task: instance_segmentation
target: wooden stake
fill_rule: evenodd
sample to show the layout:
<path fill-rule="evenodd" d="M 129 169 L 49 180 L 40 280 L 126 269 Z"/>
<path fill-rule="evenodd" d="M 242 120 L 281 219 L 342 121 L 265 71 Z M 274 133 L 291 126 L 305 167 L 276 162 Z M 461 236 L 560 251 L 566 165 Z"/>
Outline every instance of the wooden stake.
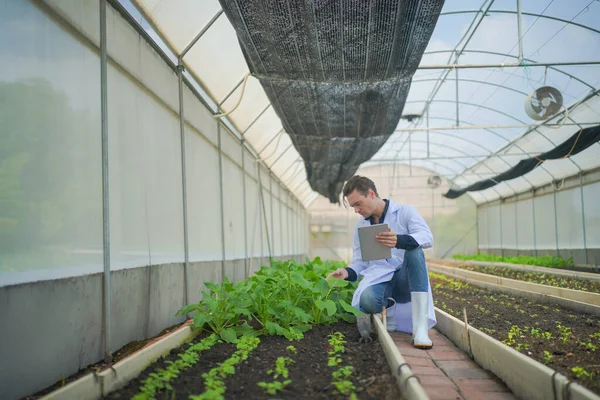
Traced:
<path fill-rule="evenodd" d="M 384 328 L 384 329 L 388 330 L 387 329 L 386 307 L 384 306 L 382 306 L 382 321 Z"/>

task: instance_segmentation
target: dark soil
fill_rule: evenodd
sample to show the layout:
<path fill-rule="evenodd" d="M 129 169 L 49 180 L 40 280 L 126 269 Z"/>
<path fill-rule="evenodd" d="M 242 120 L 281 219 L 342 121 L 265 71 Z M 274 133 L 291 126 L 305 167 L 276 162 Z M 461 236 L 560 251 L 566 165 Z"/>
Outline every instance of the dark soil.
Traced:
<path fill-rule="evenodd" d="M 581 279 L 577 279 L 537 272 L 525 272 L 502 267 L 489 267 L 465 265 L 460 265 L 459 267 L 467 270 L 524 281 L 546 285 L 596 293 L 600 293 L 600 281 L 593 281 Z"/>
<path fill-rule="evenodd" d="M 574 271 L 592 273 L 596 273 L 598 272 L 595 268 L 583 266 L 548 266 L 545 268 L 559 270 Z M 443 259 L 445 260 L 437 259 L 431 259 L 430 261 L 438 264 L 454 266 L 475 266 L 468 260 L 461 260 Z M 536 265 L 536 267 L 546 267 L 544 266 Z M 473 262 L 477 262 L 477 260 L 472 260 Z"/>
<path fill-rule="evenodd" d="M 524 298 L 508 296 L 504 294 L 479 288 L 435 274 L 430 273 L 434 302 L 437 307 L 463 321 L 463 307 L 466 308 L 469 324 L 496 339 L 504 342 L 524 354 L 575 380 L 595 393 L 600 394 L 600 317 L 580 313 L 566 309 L 558 305 L 538 304 Z M 508 335 L 512 327 L 514 334 L 512 344 Z M 550 333 L 550 338 L 544 336 L 545 331 Z M 579 377 L 572 369 L 579 371 Z M 576 368 L 583 368 L 583 373 Z"/>
<path fill-rule="evenodd" d="M 359 399 L 398 399 L 400 395 L 380 345 L 377 340 L 369 344 L 358 344 L 359 335 L 355 325 L 341 322 L 330 326 L 314 326 L 312 330 L 306 333 L 303 340 L 292 342 L 280 336 L 263 336 L 258 347 L 251 352 L 247 360 L 238 366 L 235 374 L 225 380 L 226 388 L 225 399 L 263 399 L 267 398 L 288 399 L 347 399 L 348 396 L 335 394 L 331 374 L 336 368 L 327 366 L 328 352 L 328 335 L 339 330 L 346 338 L 345 352 L 342 356 L 343 361 L 342 365 L 353 365 L 352 379 Z M 166 392 L 157 395 L 156 399 L 188 399 L 189 394 L 201 394 L 204 390 L 203 374 L 229 357 L 235 350 L 235 344 L 218 343 L 211 349 L 200 354 L 200 360 L 196 365 L 183 372 L 172 384 L 175 393 Z M 286 356 L 293 359 L 294 363 L 288 366 L 291 382 L 284 390 L 276 395 L 267 395 L 257 382 L 273 382 L 273 377 L 267 374 L 267 370 L 274 368 L 278 356 Z M 123 389 L 109 395 L 106 399 L 129 399 L 140 391 L 141 382 L 152 372 L 165 366 L 165 361 L 174 361 L 181 350 L 175 348 L 168 356 L 149 367 Z M 297 354 L 292 354 L 285 348 L 291 345 L 296 348 Z M 203 335 L 192 341 L 195 343 L 202 339 Z"/>
<path fill-rule="evenodd" d="M 61 380 L 50 386 L 32 395 L 24 397 L 22 400 L 36 400 L 78 379 L 91 372 L 99 372 L 109 367 L 109 365 L 103 361 L 101 361 L 80 370 L 74 374 Z M 113 364 L 144 347 L 148 343 L 180 327 L 181 323 L 170 327 L 166 328 L 157 335 L 151 338 L 139 341 L 133 341 L 127 344 L 112 354 L 112 364 Z"/>

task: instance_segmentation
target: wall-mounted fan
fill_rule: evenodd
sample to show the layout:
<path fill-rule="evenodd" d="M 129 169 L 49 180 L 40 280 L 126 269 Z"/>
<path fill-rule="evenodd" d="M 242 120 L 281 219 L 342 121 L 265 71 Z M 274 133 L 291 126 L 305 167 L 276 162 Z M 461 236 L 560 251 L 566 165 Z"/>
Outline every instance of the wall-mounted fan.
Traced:
<path fill-rule="evenodd" d="M 563 97 L 559 90 L 550 86 L 544 86 L 537 89 L 525 98 L 525 111 L 530 118 L 538 121 L 547 119 L 559 112 L 563 105 Z"/>
<path fill-rule="evenodd" d="M 442 178 L 438 175 L 432 175 L 428 177 L 427 182 L 427 186 L 431 188 L 435 188 L 439 187 L 442 183 Z"/>

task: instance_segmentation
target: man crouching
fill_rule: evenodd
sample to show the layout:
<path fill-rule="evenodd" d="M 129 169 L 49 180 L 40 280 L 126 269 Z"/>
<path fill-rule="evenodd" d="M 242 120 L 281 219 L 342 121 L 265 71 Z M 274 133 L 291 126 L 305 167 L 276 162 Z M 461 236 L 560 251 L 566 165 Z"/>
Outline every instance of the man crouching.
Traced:
<path fill-rule="evenodd" d="M 353 297 L 352 306 L 368 314 L 380 313 L 386 307 L 387 331 L 402 331 L 412 333 L 414 348 L 429 349 L 433 346 L 427 332 L 436 322 L 430 286 L 423 249 L 433 247 L 433 236 L 427 224 L 413 206 L 399 204 L 379 197 L 374 182 L 368 178 L 356 175 L 346 182 L 343 189 L 343 195 L 354 211 L 362 216 L 356 224 L 353 243 L 353 259 L 348 268 L 339 268 L 326 277 L 354 281 L 362 277 Z M 383 223 L 389 226 L 389 231 L 378 234 L 376 238 L 378 242 L 393 249 L 391 258 L 366 262 L 362 260 L 358 236 L 358 227 Z"/>

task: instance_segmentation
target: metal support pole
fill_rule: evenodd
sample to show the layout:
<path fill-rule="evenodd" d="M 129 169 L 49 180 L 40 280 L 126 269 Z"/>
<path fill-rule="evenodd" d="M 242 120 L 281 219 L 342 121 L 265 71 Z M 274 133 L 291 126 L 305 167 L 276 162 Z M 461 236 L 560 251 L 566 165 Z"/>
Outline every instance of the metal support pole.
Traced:
<path fill-rule="evenodd" d="M 476 209 L 476 253 L 477 254 L 481 253 L 480 252 L 479 250 L 480 246 L 479 229 L 480 213 L 480 209 L 478 206 Z"/>
<path fill-rule="evenodd" d="M 269 170 L 269 176 L 268 174 L 269 182 L 269 187 L 270 203 L 271 225 L 272 240 L 271 245 L 272 251 L 270 255 L 271 258 L 273 258 L 275 254 L 274 221 L 273 207 L 274 199 L 272 188 L 272 180 L 271 173 Z"/>
<path fill-rule="evenodd" d="M 278 184 L 278 194 L 279 200 L 278 198 L 279 208 L 279 219 L 280 231 L 279 236 L 280 246 L 281 256 L 283 257 L 284 253 L 283 248 L 283 223 L 282 210 L 283 206 L 281 196 L 281 184 Z"/>
<path fill-rule="evenodd" d="M 515 205 L 515 232 L 516 246 L 515 244 L 517 256 L 519 255 L 519 245 L 518 230 L 519 232 L 518 225 L 518 208 L 517 206 L 518 202 L 516 198 L 514 203 Z"/>
<path fill-rule="evenodd" d="M 455 103 L 456 115 L 456 127 L 460 126 L 459 111 L 459 70 L 455 68 L 455 73 L 456 77 L 455 82 L 455 95 L 456 99 Z M 457 55 L 456 61 L 458 61 L 458 57 Z"/>
<path fill-rule="evenodd" d="M 537 247 L 536 226 L 535 205 L 535 190 L 536 189 L 532 190 L 532 207 L 533 227 L 533 237 L 534 241 L 533 245 L 534 249 L 534 256 L 538 257 L 537 256 Z"/>
<path fill-rule="evenodd" d="M 432 220 L 432 226 L 431 228 L 432 234 L 434 241 L 434 247 L 436 242 L 435 237 L 435 207 L 434 203 L 435 195 L 434 190 L 435 190 L 432 186 L 431 195 L 432 193 L 431 199 L 432 213 L 432 217 L 431 222 Z"/>
<path fill-rule="evenodd" d="M 412 134 L 410 133 L 409 132 L 408 138 L 409 156 L 409 175 L 412 176 L 412 143 L 411 138 Z"/>
<path fill-rule="evenodd" d="M 583 241 L 585 264 L 588 264 L 587 243 L 586 236 L 586 231 L 585 210 L 584 201 L 583 180 L 583 175 L 584 174 L 580 173 L 580 193 L 581 197 L 582 217 Z"/>
<path fill-rule="evenodd" d="M 107 88 L 107 39 L 106 16 L 106 0 L 99 0 L 100 14 L 100 47 L 101 55 L 100 70 L 101 102 L 101 141 L 102 163 L 102 194 L 103 216 L 103 322 L 104 333 L 103 338 L 104 361 L 107 363 L 112 363 L 111 346 L 111 310 L 110 253 L 110 227 L 109 192 L 109 172 L 108 121 Z"/>
<path fill-rule="evenodd" d="M 260 172 L 260 167 L 259 165 L 258 170 L 259 189 L 260 197 L 260 201 L 261 201 L 264 220 L 266 236 L 268 248 L 269 256 L 269 262 L 272 258 L 272 252 L 269 232 L 268 223 L 265 204 L 264 199 L 263 187 Z M 271 207 L 272 205 L 272 200 L 271 202 Z"/>
<path fill-rule="evenodd" d="M 180 135 L 182 179 L 183 223 L 184 245 L 184 283 L 183 304 L 185 305 L 189 304 L 190 295 L 189 294 L 189 247 L 188 224 L 187 196 L 186 159 L 185 132 L 184 106 L 183 103 L 183 72 L 184 68 L 180 58 L 177 70 L 178 80 L 179 102 L 179 113 Z"/>
<path fill-rule="evenodd" d="M 195 37 L 184 49 L 179 57 L 181 60 L 187 53 L 195 44 L 208 30 L 220 16 L 223 12 L 222 8 L 220 11 L 218 11 L 208 23 Z"/>
<path fill-rule="evenodd" d="M 578 61 L 556 62 L 541 62 L 527 63 L 526 65 L 519 63 L 505 63 L 473 64 L 448 64 L 426 65 L 421 65 L 417 67 L 417 70 L 448 69 L 463 69 L 486 68 L 521 68 L 525 66 L 530 67 L 543 67 L 566 66 L 589 65 L 596 65 L 600 64 L 600 61 Z"/>
<path fill-rule="evenodd" d="M 556 257 L 559 257 L 560 252 L 559 251 L 559 247 L 558 228 L 557 207 L 556 192 L 556 188 L 554 185 L 554 181 L 553 183 L 553 192 L 554 212 L 555 232 L 556 253 Z"/>
<path fill-rule="evenodd" d="M 430 145 L 429 126 L 429 109 L 428 107 L 426 116 L 427 142 L 427 158 L 431 157 L 430 156 Z"/>
<path fill-rule="evenodd" d="M 223 281 L 225 277 L 225 260 L 226 256 L 225 241 L 225 228 L 224 205 L 224 200 L 223 181 L 224 177 L 223 174 L 222 155 L 221 124 L 217 120 L 218 147 L 218 158 L 219 180 L 220 211 L 221 231 L 222 252 L 221 273 L 221 281 Z"/>
<path fill-rule="evenodd" d="M 523 53 L 522 32 L 522 25 L 521 4 L 521 0 L 517 0 L 517 17 L 518 39 L 518 62 L 520 65 L 523 61 Z"/>
<path fill-rule="evenodd" d="M 499 210 L 500 224 L 499 222 L 500 234 L 500 243 L 501 257 L 504 257 L 503 237 L 503 232 L 502 213 L 502 199 L 500 199 Z"/>
<path fill-rule="evenodd" d="M 244 139 L 240 140 L 241 148 L 241 153 L 242 175 L 242 188 L 243 192 L 242 196 L 243 198 L 244 238 L 244 252 L 245 256 L 244 261 L 244 270 L 246 273 L 245 278 L 247 279 L 249 277 L 248 268 L 248 241 L 247 218 L 247 202 L 246 181 L 245 154 Z"/>

